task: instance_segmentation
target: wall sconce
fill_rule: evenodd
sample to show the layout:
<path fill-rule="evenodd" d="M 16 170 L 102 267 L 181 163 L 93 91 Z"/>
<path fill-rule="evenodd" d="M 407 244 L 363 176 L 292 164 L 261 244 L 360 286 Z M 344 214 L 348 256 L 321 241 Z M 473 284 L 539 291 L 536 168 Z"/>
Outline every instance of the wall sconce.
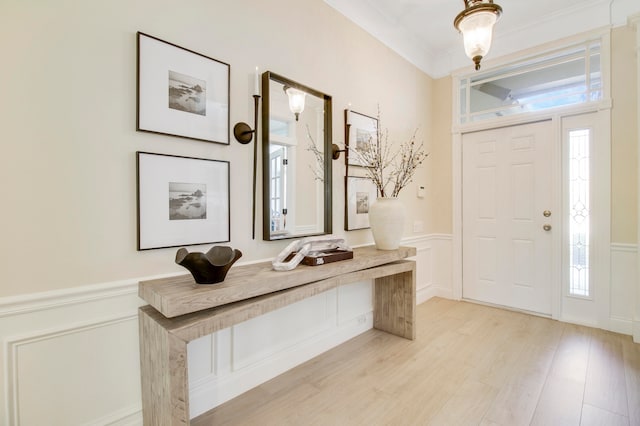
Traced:
<path fill-rule="evenodd" d="M 254 92 L 253 96 L 254 100 L 254 129 L 252 129 L 247 123 L 243 122 L 236 123 L 233 129 L 234 136 L 239 143 L 244 144 L 248 144 L 252 140 L 254 132 L 257 134 L 258 109 L 260 96 L 259 91 L 259 70 L 257 66 L 255 70 L 254 87 Z"/>
<path fill-rule="evenodd" d="M 351 104 L 349 102 L 349 109 L 344 109 L 345 129 L 345 141 L 348 141 L 350 128 L 351 127 L 350 116 L 349 111 L 350 113 L 350 108 Z M 332 159 L 335 160 L 339 159 L 341 152 L 345 152 L 345 155 L 349 155 L 345 143 L 345 149 L 340 149 L 337 144 L 332 144 L 331 155 Z"/>
<path fill-rule="evenodd" d="M 292 113 L 294 113 L 296 121 L 300 120 L 299 119 L 299 114 L 303 112 L 305 107 L 305 103 L 306 93 L 302 91 L 288 86 L 284 86 L 284 90 L 288 97 L 289 103 L 289 107 Z"/>
<path fill-rule="evenodd" d="M 253 205 L 252 238 L 255 239 L 255 226 L 256 204 L 256 186 L 257 136 L 258 110 L 260 97 L 259 82 L 259 70 L 257 66 L 255 70 L 254 89 L 253 97 L 254 101 L 254 125 L 253 129 L 246 123 L 242 122 L 236 123 L 233 129 L 234 136 L 239 143 L 244 144 L 250 143 L 255 133 L 256 136 L 256 142 L 254 143 L 253 158 Z"/>
<path fill-rule="evenodd" d="M 332 144 L 332 159 L 335 160 L 339 159 L 341 151 L 342 152 L 346 152 L 346 149 L 340 149 L 338 145 L 336 144 Z"/>
<path fill-rule="evenodd" d="M 465 4 L 465 9 L 457 15 L 454 21 L 454 27 L 463 34 L 465 52 L 468 57 L 474 61 L 476 70 L 480 70 L 480 61 L 488 52 L 491 46 L 494 25 L 502 14 L 502 8 L 498 5 L 493 3 L 493 0 L 463 0 Z"/>

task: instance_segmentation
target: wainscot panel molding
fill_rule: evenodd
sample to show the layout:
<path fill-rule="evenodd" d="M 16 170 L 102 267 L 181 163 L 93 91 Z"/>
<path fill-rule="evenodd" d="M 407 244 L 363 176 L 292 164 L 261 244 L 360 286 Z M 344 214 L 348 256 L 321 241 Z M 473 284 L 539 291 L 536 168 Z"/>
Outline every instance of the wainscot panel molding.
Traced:
<path fill-rule="evenodd" d="M 633 335 L 635 288 L 638 282 L 638 252 L 636 244 L 631 244 L 611 243 L 611 287 L 609 329 L 611 331 L 629 335 Z"/>
<path fill-rule="evenodd" d="M 138 282 L 176 275 L 183 273 L 158 275 L 0 299 L 0 359 L 2 385 L 0 389 L 0 425 L 65 424 L 134 426 L 142 424 L 138 337 L 137 308 L 145 303 L 137 296 Z M 372 328 L 372 282 L 364 281 L 341 287 L 189 343 L 190 399 L 192 417 L 200 414 Z M 404 239 L 401 244 L 416 247 L 418 304 L 434 296 L 451 297 L 451 235 L 433 234 Z M 252 352 L 260 341 L 262 345 L 259 356 L 253 356 Z M 270 329 L 268 337 L 260 335 Z"/>
<path fill-rule="evenodd" d="M 137 309 L 143 303 L 137 296 L 137 279 L 0 299 L 0 339 L 3 349 L 0 354 L 1 376 L 3 385 L 0 389 L 1 412 L 0 425 L 38 425 L 42 424 L 89 425 L 127 425 L 142 424 L 139 370 Z"/>
<path fill-rule="evenodd" d="M 137 295 L 137 282 L 134 280 L 128 280 L 105 284 L 91 285 L 81 287 L 48 292 L 17 296 L 0 299 L 0 318 L 22 314 L 26 314 L 45 310 L 50 308 L 54 309 L 69 305 L 85 303 L 94 300 L 103 300 L 112 297 L 126 296 L 132 294 Z"/>
<path fill-rule="evenodd" d="M 403 239 L 402 244 L 404 245 L 416 247 L 417 251 L 417 256 L 412 260 L 416 260 L 417 268 L 416 276 L 417 294 L 417 303 L 420 304 L 428 300 L 433 297 L 439 297 L 453 299 L 452 266 L 452 243 L 453 239 L 451 234 L 431 234 L 429 235 L 414 237 Z"/>

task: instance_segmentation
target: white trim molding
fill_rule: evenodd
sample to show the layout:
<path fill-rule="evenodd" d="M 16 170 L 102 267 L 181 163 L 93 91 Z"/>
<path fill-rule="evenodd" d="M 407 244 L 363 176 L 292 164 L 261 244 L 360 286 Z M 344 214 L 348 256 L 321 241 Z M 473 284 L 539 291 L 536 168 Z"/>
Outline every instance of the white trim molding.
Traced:
<path fill-rule="evenodd" d="M 638 246 L 634 244 L 611 243 L 611 280 L 609 314 L 609 321 L 608 330 L 628 335 L 633 335 L 635 286 L 638 281 L 638 265 L 637 261 L 638 251 Z"/>
<path fill-rule="evenodd" d="M 47 419 L 63 424 L 100 424 L 135 425 L 141 409 L 139 377 L 137 308 L 142 302 L 137 295 L 137 280 L 131 280 L 85 286 L 0 299 L 0 343 L 2 347 L 0 354 L 0 380 L 3 384 L 0 390 L 0 424 L 9 425 L 50 423 Z M 41 398 L 40 392 L 46 392 L 47 398 Z M 86 396 L 86 401 L 77 402 Z"/>
<path fill-rule="evenodd" d="M 4 346 L 5 360 L 3 368 L 6 375 L 5 384 L 9 424 L 21 425 L 20 412 L 19 378 L 25 367 L 21 367 L 19 361 L 24 361 L 24 355 L 20 356 L 21 352 L 28 351 L 30 346 L 34 347 L 41 343 L 45 343 L 45 348 L 47 341 L 63 340 L 67 337 L 81 336 L 94 332 L 98 329 L 124 325 L 128 327 L 131 323 L 137 328 L 137 310 L 132 313 L 121 315 L 117 315 L 112 318 L 107 318 L 96 321 L 75 324 L 54 329 L 47 329 L 36 331 L 26 335 L 9 337 L 4 340 Z M 87 346 L 87 351 L 79 358 L 84 358 L 88 361 L 76 370 L 90 373 L 96 369 L 91 364 L 96 361 L 90 352 L 91 348 Z M 141 410 L 141 404 L 134 405 L 126 410 L 121 410 L 125 418 L 134 415 Z M 112 423 L 121 419 L 110 412 L 106 417 Z M 42 358 L 51 358 L 57 354 L 51 353 L 43 354 Z M 76 392 L 83 392 L 83 389 L 75 389 Z M 55 394 L 48 397 L 55 400 Z M 62 383 L 59 392 L 64 393 L 62 388 Z M 31 411 L 27 409 L 23 411 Z"/>
<path fill-rule="evenodd" d="M 452 272 L 452 234 L 431 234 L 428 235 L 404 239 L 402 243 L 404 245 L 416 247 L 417 253 L 415 259 L 417 263 L 416 281 L 417 291 L 417 304 L 421 304 L 433 297 L 440 297 L 453 299 Z"/>
<path fill-rule="evenodd" d="M 95 300 L 103 300 L 107 298 L 137 294 L 137 281 L 130 280 L 105 284 L 91 285 L 74 288 L 8 297 L 0 299 L 0 318 L 10 316 L 22 314 L 27 314 L 44 310 L 59 308 L 63 306 L 85 303 Z"/>

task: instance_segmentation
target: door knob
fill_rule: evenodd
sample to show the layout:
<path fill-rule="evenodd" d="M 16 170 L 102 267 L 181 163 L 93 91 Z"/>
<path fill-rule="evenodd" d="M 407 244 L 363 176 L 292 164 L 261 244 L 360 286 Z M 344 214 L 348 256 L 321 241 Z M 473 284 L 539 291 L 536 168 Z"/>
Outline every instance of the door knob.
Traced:
<path fill-rule="evenodd" d="M 545 224 L 544 223 L 543 228 L 546 231 L 550 231 L 552 228 L 553 227 L 549 224 Z"/>

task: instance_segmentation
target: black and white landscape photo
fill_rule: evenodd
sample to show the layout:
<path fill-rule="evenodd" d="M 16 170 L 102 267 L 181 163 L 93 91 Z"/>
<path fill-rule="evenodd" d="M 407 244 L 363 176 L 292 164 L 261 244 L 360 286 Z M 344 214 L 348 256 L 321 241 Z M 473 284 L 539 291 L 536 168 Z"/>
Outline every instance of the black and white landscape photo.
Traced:
<path fill-rule="evenodd" d="M 356 214 L 368 214 L 369 210 L 369 193 L 367 192 L 357 192 L 356 195 Z"/>
<path fill-rule="evenodd" d="M 169 70 L 169 76 L 168 80 L 169 90 L 169 108 L 195 114 L 206 116 L 206 81 L 202 80 L 173 71 Z"/>
<path fill-rule="evenodd" d="M 183 220 L 206 219 L 206 184 L 169 182 L 169 220 Z"/>
<path fill-rule="evenodd" d="M 362 153 L 370 149 L 370 145 L 373 137 L 373 132 L 358 128 L 356 130 L 356 150 Z"/>

